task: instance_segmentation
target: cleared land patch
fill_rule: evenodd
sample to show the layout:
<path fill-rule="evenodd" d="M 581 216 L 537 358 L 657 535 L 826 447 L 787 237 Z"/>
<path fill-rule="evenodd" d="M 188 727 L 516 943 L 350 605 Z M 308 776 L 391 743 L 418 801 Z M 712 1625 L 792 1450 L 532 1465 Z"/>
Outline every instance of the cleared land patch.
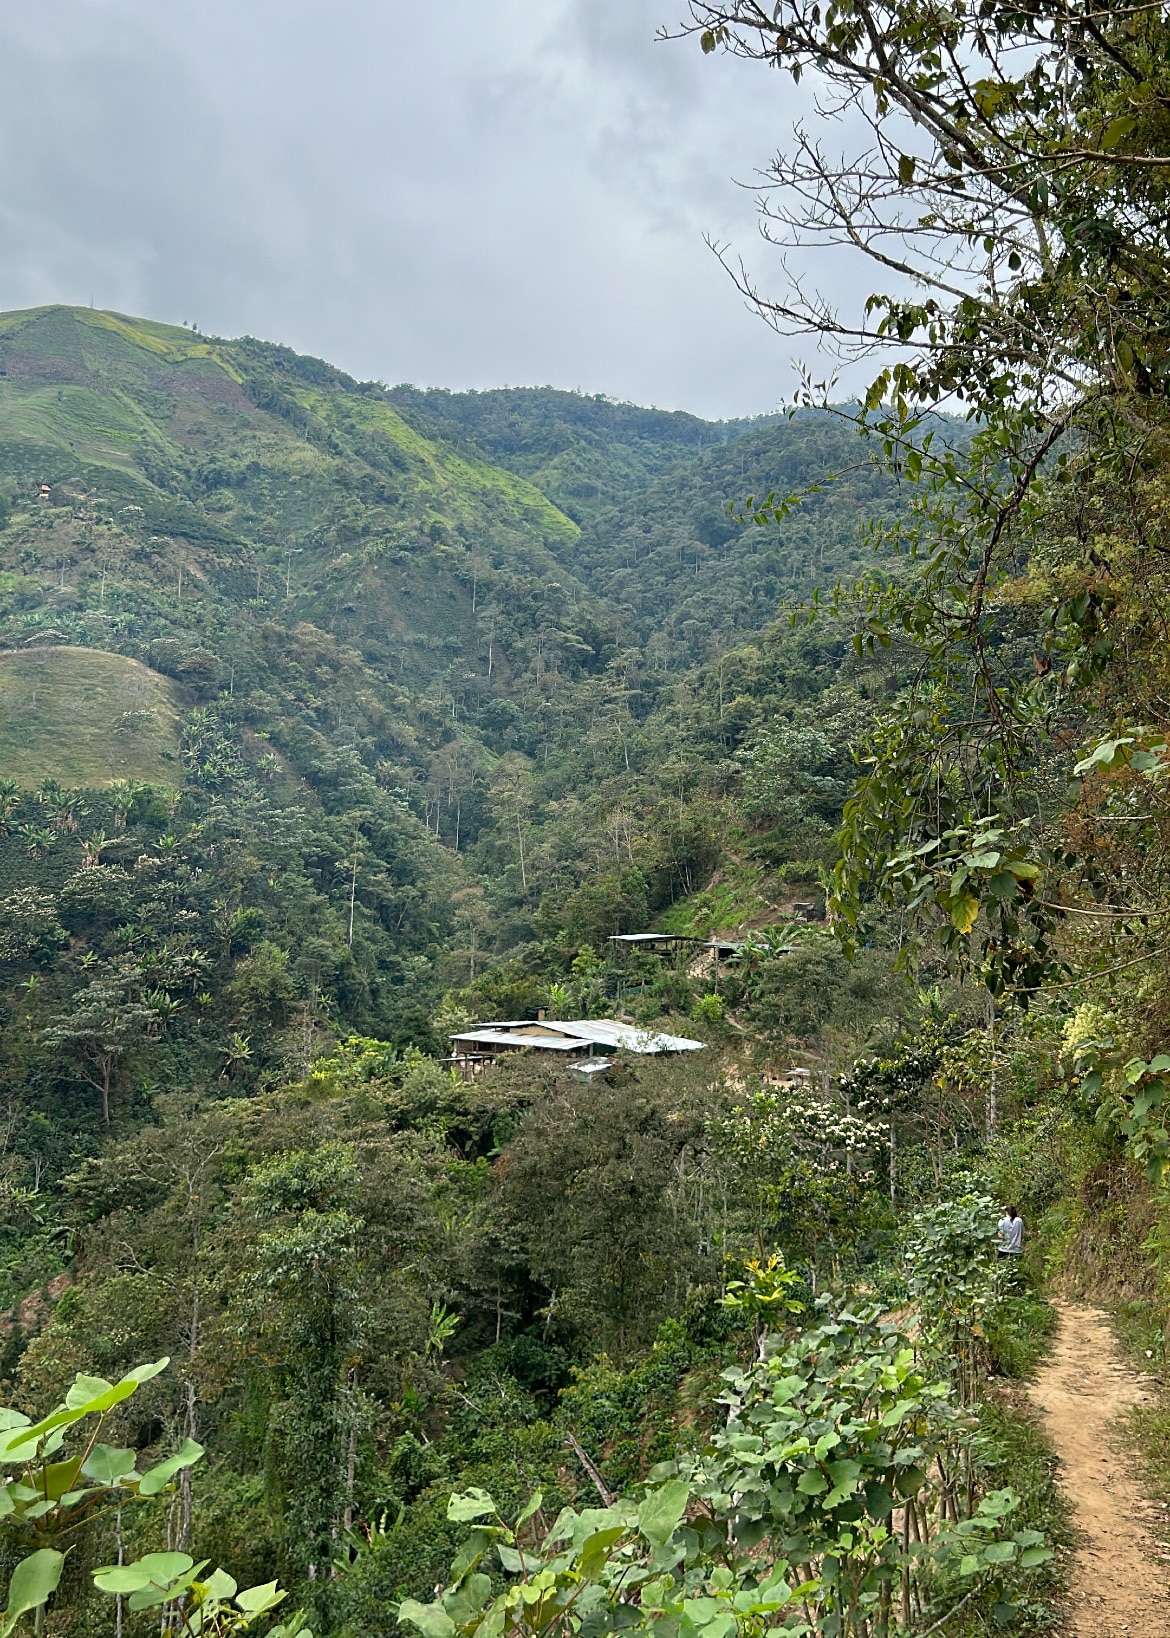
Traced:
<path fill-rule="evenodd" d="M 30 789 L 49 777 L 68 787 L 100 786 L 124 779 L 176 786 L 182 781 L 178 757 L 181 698 L 177 685 L 137 661 L 118 654 L 71 646 L 50 646 L 0 655 L 0 774 Z"/>

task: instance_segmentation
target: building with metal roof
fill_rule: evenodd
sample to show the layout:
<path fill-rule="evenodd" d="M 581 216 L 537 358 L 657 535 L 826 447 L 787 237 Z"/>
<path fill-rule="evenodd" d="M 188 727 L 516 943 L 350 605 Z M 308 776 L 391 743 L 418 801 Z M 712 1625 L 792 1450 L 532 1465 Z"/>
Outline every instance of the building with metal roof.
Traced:
<path fill-rule="evenodd" d="M 608 1019 L 572 1020 L 542 1020 L 529 1020 L 492 1022 L 450 1035 L 455 1060 L 493 1059 L 501 1053 L 524 1049 L 574 1055 L 580 1057 L 621 1050 L 642 1055 L 693 1051 L 703 1049 L 705 1042 L 673 1036 Z"/>
<path fill-rule="evenodd" d="M 720 939 L 715 937 L 701 938 L 683 934 L 646 932 L 644 933 L 610 935 L 609 941 L 626 948 L 656 951 L 682 945 L 689 946 L 698 951 L 713 953 L 722 958 L 733 956 L 743 948 L 743 940 Z"/>

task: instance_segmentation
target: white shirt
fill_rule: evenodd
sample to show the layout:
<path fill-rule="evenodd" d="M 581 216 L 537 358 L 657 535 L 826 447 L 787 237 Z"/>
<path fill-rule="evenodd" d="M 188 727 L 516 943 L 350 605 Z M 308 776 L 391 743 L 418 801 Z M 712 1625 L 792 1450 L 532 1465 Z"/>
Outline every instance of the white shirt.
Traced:
<path fill-rule="evenodd" d="M 998 1224 L 1000 1249 L 1009 1254 L 1018 1255 L 1022 1252 L 1024 1225 L 1023 1219 L 1018 1215 L 1013 1218 L 1005 1215 Z"/>

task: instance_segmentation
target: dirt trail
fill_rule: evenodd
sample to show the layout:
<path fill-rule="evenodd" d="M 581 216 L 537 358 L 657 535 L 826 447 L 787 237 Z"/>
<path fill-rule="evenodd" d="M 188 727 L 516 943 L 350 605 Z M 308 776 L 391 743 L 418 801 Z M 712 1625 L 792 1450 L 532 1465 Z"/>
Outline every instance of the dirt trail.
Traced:
<path fill-rule="evenodd" d="M 1029 1393 L 1042 1414 L 1046 1435 L 1060 1459 L 1060 1479 L 1070 1501 L 1080 1540 L 1071 1567 L 1067 1632 L 1077 1638 L 1170 1638 L 1170 1578 L 1157 1558 L 1165 1559 L 1166 1519 L 1163 1510 L 1144 1495 L 1124 1454 L 1119 1449 L 1118 1418 L 1131 1406 L 1150 1402 L 1152 1394 L 1142 1378 L 1123 1364 L 1118 1346 L 1103 1314 L 1086 1306 L 1057 1303 L 1059 1322 L 1051 1355 Z"/>

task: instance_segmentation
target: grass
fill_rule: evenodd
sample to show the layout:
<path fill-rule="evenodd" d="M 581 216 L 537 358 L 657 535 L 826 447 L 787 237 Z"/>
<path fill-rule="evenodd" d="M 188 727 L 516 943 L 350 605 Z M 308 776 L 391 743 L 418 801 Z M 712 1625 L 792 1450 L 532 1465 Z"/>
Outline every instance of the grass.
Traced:
<path fill-rule="evenodd" d="M 70 787 L 98 787 L 124 778 L 168 786 L 182 783 L 178 754 L 181 695 L 176 685 L 135 660 L 120 655 L 78 647 L 54 646 L 0 655 L 0 774 L 31 790 L 47 777 Z"/>
<path fill-rule="evenodd" d="M 1056 1314 L 1050 1303 L 1033 1291 L 1022 1289 L 997 1303 L 986 1320 L 986 1336 L 992 1367 L 999 1375 L 1016 1380 L 1030 1379 L 1047 1352 L 1056 1321 Z"/>
<path fill-rule="evenodd" d="M 697 937 L 706 937 L 716 932 L 726 932 L 762 922 L 783 922 L 787 917 L 774 903 L 775 883 L 763 867 L 732 858 L 724 863 L 716 879 L 704 889 L 675 904 L 658 919 L 663 931 Z"/>

